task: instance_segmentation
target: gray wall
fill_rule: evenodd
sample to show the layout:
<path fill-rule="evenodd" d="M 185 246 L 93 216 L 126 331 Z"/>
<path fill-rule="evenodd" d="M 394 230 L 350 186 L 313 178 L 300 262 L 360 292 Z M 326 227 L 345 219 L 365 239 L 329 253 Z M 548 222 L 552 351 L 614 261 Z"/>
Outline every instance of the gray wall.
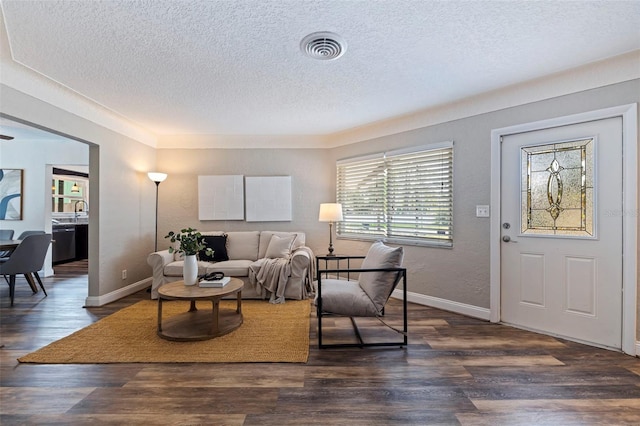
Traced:
<path fill-rule="evenodd" d="M 630 103 L 640 102 L 640 79 L 480 115 L 326 150 L 286 149 L 264 149 L 158 150 L 158 169 L 168 173 L 169 177 L 160 187 L 160 205 L 159 232 L 161 239 L 168 231 L 190 226 L 203 230 L 227 230 L 268 229 L 301 230 L 306 232 L 308 245 L 317 253 L 326 253 L 328 242 L 328 225 L 317 221 L 319 203 L 335 201 L 335 162 L 340 159 L 410 146 L 425 145 L 454 140 L 454 248 L 405 246 L 405 264 L 409 271 L 408 291 L 489 309 L 489 218 L 475 218 L 475 205 L 490 203 L 490 135 L 492 129 Z M 197 217 L 197 175 L 238 174 L 248 176 L 291 175 L 293 184 L 293 218 L 292 222 L 250 223 L 242 221 L 199 221 Z M 337 253 L 364 254 L 371 243 L 339 239 L 334 241 Z M 159 247 L 167 247 L 167 241 L 159 241 Z"/>
<path fill-rule="evenodd" d="M 450 249 L 407 246 L 405 262 L 408 272 L 408 290 L 414 292 L 480 307 L 489 308 L 489 236 L 490 226 L 488 218 L 475 218 L 475 208 L 476 204 L 490 204 L 490 136 L 493 129 L 615 106 L 640 102 L 640 79 L 618 84 L 466 118 L 337 148 L 331 150 L 329 159 L 334 165 L 336 160 L 403 147 L 436 143 L 449 140 L 454 140 L 454 247 Z M 353 252 L 364 251 L 367 244 L 340 240 L 338 244 L 340 251 Z M 332 181 L 331 193 L 335 192 L 335 182 Z"/>
<path fill-rule="evenodd" d="M 408 271 L 408 291 L 481 307 L 489 308 L 489 218 L 475 218 L 475 205 L 480 204 L 489 204 L 489 169 L 490 155 L 489 144 L 491 127 L 480 116 L 380 138 L 331 150 L 331 160 L 333 164 L 339 159 L 411 146 L 427 145 L 447 141 L 454 141 L 454 193 L 453 248 L 405 246 L 405 265 Z M 370 243 L 356 242 L 340 239 L 337 244 L 341 251 L 352 252 L 364 252 Z"/>
<path fill-rule="evenodd" d="M 168 247 L 168 240 L 162 238 L 170 231 L 176 231 L 188 226 L 201 230 L 223 230 L 227 231 L 246 230 L 297 230 L 306 232 L 307 244 L 316 252 L 325 252 L 328 245 L 328 224 L 318 222 L 319 203 L 336 201 L 330 180 L 335 171 L 333 165 L 328 159 L 329 151 L 324 149 L 226 149 L 188 150 L 162 149 L 157 151 L 157 169 L 168 174 L 168 178 L 159 186 L 159 248 Z M 198 221 L 198 175 L 292 176 L 292 221 L 288 222 L 205 221 Z"/>

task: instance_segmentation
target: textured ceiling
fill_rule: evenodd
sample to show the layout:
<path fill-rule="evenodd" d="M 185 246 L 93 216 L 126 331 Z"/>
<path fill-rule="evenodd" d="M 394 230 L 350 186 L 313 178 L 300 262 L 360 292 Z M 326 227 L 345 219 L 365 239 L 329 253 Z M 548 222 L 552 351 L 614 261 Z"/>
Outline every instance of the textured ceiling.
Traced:
<path fill-rule="evenodd" d="M 214 1 L 179 0 L 103 1 L 1 1 L 13 59 L 159 135 L 178 134 L 263 135 L 329 134 L 417 111 L 579 66 L 640 48 L 640 1 L 496 1 L 254 0 Z M 302 38 L 315 31 L 331 31 L 341 35 L 349 45 L 346 53 L 335 61 L 318 61 L 302 55 L 299 45 Z"/>

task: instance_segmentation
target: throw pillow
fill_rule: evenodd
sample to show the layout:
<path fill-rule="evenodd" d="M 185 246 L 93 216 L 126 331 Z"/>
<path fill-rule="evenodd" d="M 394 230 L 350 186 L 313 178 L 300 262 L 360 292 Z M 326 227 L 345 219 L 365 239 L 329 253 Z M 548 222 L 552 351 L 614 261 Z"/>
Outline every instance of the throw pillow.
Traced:
<path fill-rule="evenodd" d="M 226 247 L 227 239 L 227 234 L 221 235 L 207 235 L 203 236 L 205 242 L 208 248 L 211 248 L 214 252 L 213 256 L 208 256 L 204 250 L 199 252 L 199 256 L 200 260 L 214 262 L 225 261 L 229 260 Z"/>
<path fill-rule="evenodd" d="M 393 289 L 397 276 L 396 272 L 381 272 L 365 272 L 361 273 L 358 280 L 360 286 L 372 301 L 377 311 L 381 312 L 387 300 Z M 376 269 L 397 268 L 402 267 L 403 255 L 403 247 L 390 248 L 379 241 L 371 246 L 361 266 L 362 269 Z"/>
<path fill-rule="evenodd" d="M 273 235 L 270 241 L 265 254 L 265 258 L 289 258 L 291 254 L 291 248 L 296 237 L 295 235 L 287 237 L 280 237 L 276 235 Z"/>

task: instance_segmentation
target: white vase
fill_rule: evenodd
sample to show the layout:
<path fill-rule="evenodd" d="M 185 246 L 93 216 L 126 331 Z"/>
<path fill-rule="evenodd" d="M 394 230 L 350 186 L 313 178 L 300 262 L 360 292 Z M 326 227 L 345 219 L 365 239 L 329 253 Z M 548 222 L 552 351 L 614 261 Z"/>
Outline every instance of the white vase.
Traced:
<path fill-rule="evenodd" d="M 188 286 L 195 285 L 198 280 L 198 268 L 196 255 L 188 255 L 184 256 L 183 277 L 184 283 Z"/>

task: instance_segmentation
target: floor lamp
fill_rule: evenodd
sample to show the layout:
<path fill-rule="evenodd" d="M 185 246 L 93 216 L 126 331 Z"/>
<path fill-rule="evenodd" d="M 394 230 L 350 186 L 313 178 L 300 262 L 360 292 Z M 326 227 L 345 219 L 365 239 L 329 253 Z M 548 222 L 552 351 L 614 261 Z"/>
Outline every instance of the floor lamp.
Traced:
<path fill-rule="evenodd" d="M 333 253 L 334 250 L 332 242 L 333 227 L 333 223 L 336 222 L 342 221 L 343 219 L 342 205 L 338 203 L 320 203 L 319 220 L 321 222 L 329 222 L 330 238 L 328 252 L 327 256 L 335 256 Z"/>
<path fill-rule="evenodd" d="M 156 198 L 155 221 L 155 250 L 153 251 L 158 251 L 158 194 L 159 184 L 167 178 L 167 174 L 163 173 L 155 172 L 148 172 L 148 176 L 156 185 Z"/>

